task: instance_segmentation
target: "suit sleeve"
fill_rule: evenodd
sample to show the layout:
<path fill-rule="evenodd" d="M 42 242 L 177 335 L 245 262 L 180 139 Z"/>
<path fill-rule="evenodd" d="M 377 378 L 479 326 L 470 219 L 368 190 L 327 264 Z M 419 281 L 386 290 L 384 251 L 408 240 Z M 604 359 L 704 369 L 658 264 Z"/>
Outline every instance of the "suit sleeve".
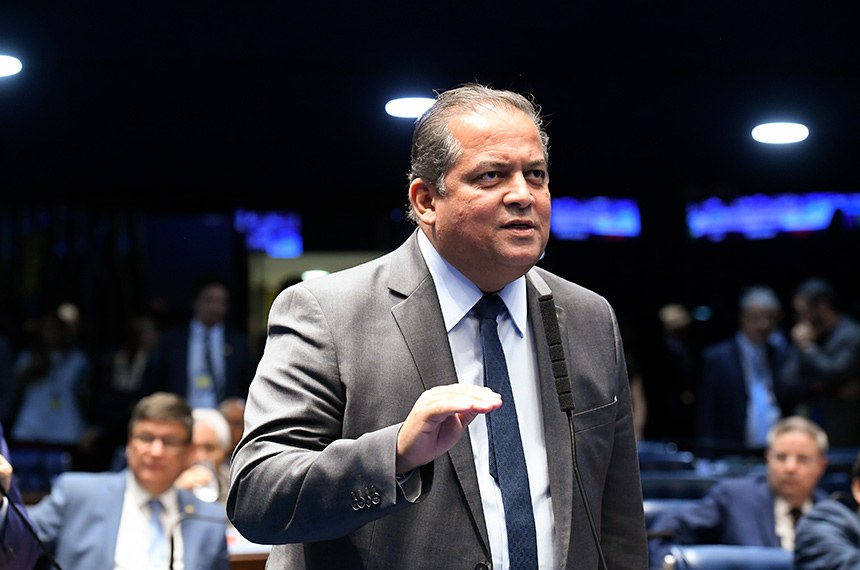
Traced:
<path fill-rule="evenodd" d="M 835 501 L 824 501 L 819 503 L 801 518 L 798 524 L 795 544 L 794 561 L 796 570 L 834 570 L 860 568 L 860 515 Z"/>
<path fill-rule="evenodd" d="M 10 490 L 5 518 L 0 535 L 0 568 L 16 568 L 29 569 L 34 567 L 41 553 L 39 546 L 29 528 L 32 524 L 20 494 L 14 486 Z M 17 506 L 17 510 L 12 506 Z"/>
<path fill-rule="evenodd" d="M 245 415 L 245 435 L 237 447 L 231 466 L 231 484 L 227 504 L 227 514 L 239 532 L 252 541 L 267 544 L 279 544 L 327 540 L 343 536 L 408 504 L 405 500 L 397 500 L 398 491 L 394 475 L 397 423 L 349 438 L 344 436 L 344 420 L 347 405 L 363 401 L 360 395 L 352 395 L 348 403 L 342 367 L 348 367 L 351 363 L 340 363 L 333 327 L 350 327 L 345 322 L 329 323 L 315 296 L 302 286 L 295 286 L 280 293 L 270 312 L 266 347 L 250 389 Z M 389 402 L 378 401 L 368 404 L 391 408 Z M 357 412 L 370 415 L 375 411 L 368 409 Z"/>
<path fill-rule="evenodd" d="M 722 523 L 720 503 L 720 489 L 716 487 L 709 494 L 693 505 L 676 510 L 668 510 L 652 523 L 651 530 L 657 536 L 649 540 L 649 556 L 652 567 L 659 567 L 673 545 L 679 544 L 684 545 L 710 543 L 718 542 L 719 530 Z"/>

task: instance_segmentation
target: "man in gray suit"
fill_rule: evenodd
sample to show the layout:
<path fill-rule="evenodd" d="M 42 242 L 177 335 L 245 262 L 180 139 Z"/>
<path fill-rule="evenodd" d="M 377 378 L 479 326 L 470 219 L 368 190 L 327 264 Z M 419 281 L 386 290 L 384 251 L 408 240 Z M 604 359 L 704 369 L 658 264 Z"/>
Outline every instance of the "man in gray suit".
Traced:
<path fill-rule="evenodd" d="M 500 489 L 491 474 L 487 426 L 501 407 L 515 404 L 528 474 L 538 558 L 526 567 L 645 569 L 647 556 L 640 482 L 624 352 L 614 312 L 605 298 L 536 267 L 548 241 L 551 203 L 548 185 L 548 140 L 536 105 L 518 94 L 469 84 L 441 94 L 415 126 L 409 187 L 410 215 L 419 227 L 396 251 L 358 267 L 291 286 L 278 296 L 269 314 L 268 343 L 247 397 L 244 434 L 234 455 L 227 511 L 238 531 L 254 542 L 274 544 L 267 568 L 503 569 L 524 567 L 510 561 L 520 541 L 507 535 L 506 520 L 520 513 L 505 513 Z M 496 293 L 505 304 L 497 322 L 513 392 L 512 403 L 484 385 L 481 336 L 472 306 L 487 293 Z M 555 386 L 561 367 L 559 352 L 563 352 L 570 378 Z M 555 306 L 544 323 L 540 303 L 553 298 Z M 572 395 L 573 413 L 564 397 Z"/>
<path fill-rule="evenodd" d="M 220 504 L 203 502 L 188 491 L 177 489 L 173 482 L 189 464 L 193 420 L 190 408 L 183 398 L 173 393 L 158 392 L 140 400 L 132 412 L 126 450 L 128 470 L 106 473 L 68 472 L 60 475 L 52 486 L 51 493 L 29 510 L 41 539 L 52 548 L 56 560 L 64 570 L 122 568 L 147 570 L 178 567 L 187 570 L 227 570 L 229 566 L 226 536 L 227 522 Z"/>

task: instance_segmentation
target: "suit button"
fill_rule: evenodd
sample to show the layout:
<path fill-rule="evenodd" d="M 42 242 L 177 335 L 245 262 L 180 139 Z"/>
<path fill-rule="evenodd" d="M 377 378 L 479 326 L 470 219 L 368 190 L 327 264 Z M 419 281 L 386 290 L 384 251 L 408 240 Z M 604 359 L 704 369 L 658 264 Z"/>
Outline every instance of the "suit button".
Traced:
<path fill-rule="evenodd" d="M 490 570 L 491 566 L 490 564 L 484 563 L 477 563 L 475 566 L 474 570 Z"/>

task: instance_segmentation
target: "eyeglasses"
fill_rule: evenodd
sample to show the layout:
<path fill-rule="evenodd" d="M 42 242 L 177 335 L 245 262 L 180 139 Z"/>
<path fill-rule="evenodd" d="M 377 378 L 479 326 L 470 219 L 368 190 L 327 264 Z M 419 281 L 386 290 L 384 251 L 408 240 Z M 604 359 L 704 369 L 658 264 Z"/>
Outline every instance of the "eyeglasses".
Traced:
<path fill-rule="evenodd" d="M 147 447 L 151 447 L 157 440 L 160 441 L 165 451 L 176 454 L 182 451 L 187 446 L 189 442 L 185 439 L 177 437 L 169 437 L 171 436 L 162 437 L 156 436 L 150 433 L 144 432 L 132 434 L 132 439 L 141 445 Z"/>

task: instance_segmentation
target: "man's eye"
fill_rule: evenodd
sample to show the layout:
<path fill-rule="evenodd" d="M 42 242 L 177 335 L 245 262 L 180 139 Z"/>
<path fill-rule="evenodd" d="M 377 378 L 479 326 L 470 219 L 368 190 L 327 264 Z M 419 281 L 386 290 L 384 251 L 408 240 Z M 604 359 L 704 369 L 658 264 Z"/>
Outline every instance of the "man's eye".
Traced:
<path fill-rule="evenodd" d="M 535 179 L 545 180 L 547 176 L 546 170 L 535 169 L 527 172 L 527 177 Z"/>
<path fill-rule="evenodd" d="M 492 181 L 496 180 L 500 177 L 500 173 L 496 171 L 486 172 L 480 175 L 480 180 L 485 181 Z"/>

